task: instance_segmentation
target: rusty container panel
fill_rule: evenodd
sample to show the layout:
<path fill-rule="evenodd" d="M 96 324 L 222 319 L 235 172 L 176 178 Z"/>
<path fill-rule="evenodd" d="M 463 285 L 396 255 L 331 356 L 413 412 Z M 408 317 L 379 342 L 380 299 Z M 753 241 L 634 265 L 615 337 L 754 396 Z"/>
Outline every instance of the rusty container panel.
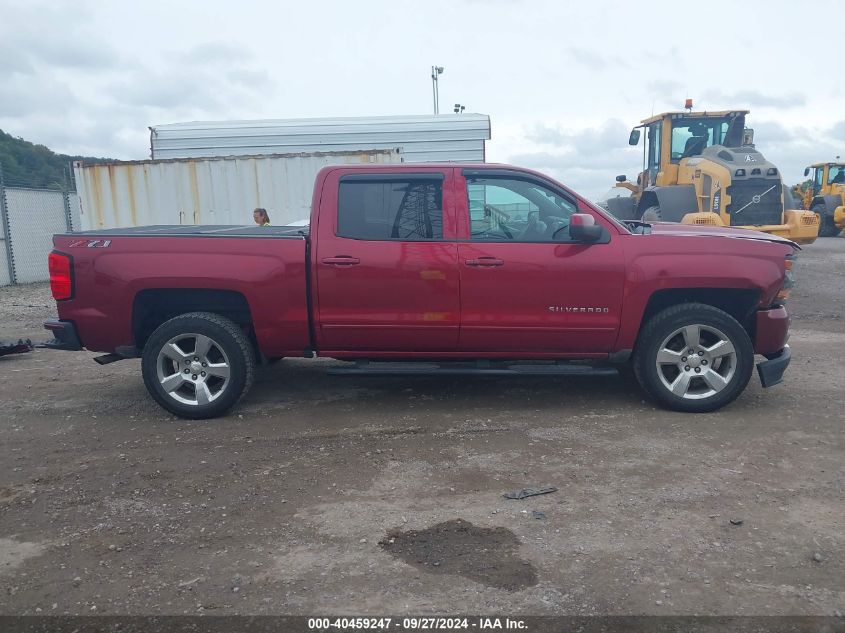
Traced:
<path fill-rule="evenodd" d="M 309 220 L 314 179 L 323 166 L 361 163 L 388 164 L 403 162 L 403 154 L 398 150 L 379 149 L 343 152 L 318 152 L 261 156 L 235 156 L 211 158 L 115 162 L 107 164 L 89 165 L 79 162 L 74 164 L 82 230 L 152 225 L 199 224 L 243 225 L 252 223 L 252 212 L 255 207 L 266 208 L 273 224 L 280 225 Z"/>

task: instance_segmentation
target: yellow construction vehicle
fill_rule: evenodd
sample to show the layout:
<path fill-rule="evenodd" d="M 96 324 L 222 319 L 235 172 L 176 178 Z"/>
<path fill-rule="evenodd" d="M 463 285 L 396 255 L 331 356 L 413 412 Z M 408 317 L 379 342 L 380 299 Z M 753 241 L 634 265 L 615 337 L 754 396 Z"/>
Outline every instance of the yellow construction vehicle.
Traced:
<path fill-rule="evenodd" d="M 753 144 L 753 131 L 745 127 L 746 110 L 692 112 L 692 100 L 687 100 L 688 111 L 662 113 L 644 120 L 630 132 L 629 145 L 638 145 L 642 128 L 647 132 L 643 150 L 643 170 L 633 183 L 624 176 L 618 176 L 616 186 L 630 190 L 631 196 L 610 197 L 606 202 L 608 210 L 621 220 L 663 221 L 747 228 L 779 235 L 801 244 L 812 243 L 819 234 L 819 218 L 815 213 L 791 208 L 792 195 L 785 187 L 779 169 L 766 160 Z"/>
<path fill-rule="evenodd" d="M 811 187 L 804 192 L 803 206 L 818 215 L 820 219 L 820 226 L 819 235 L 824 237 L 835 236 L 845 229 L 845 162 L 831 162 L 827 163 L 816 163 L 805 169 L 804 174 L 805 178 L 810 175 L 810 170 L 814 169 Z"/>

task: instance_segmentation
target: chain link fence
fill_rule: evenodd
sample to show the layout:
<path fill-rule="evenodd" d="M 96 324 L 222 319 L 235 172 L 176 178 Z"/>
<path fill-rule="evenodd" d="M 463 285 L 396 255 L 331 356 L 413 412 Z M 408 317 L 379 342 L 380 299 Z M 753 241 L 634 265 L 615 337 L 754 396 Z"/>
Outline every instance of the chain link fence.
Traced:
<path fill-rule="evenodd" d="M 52 238 L 54 234 L 80 229 L 80 205 L 78 197 L 74 191 L 63 191 L 12 186 L 5 186 L 0 171 L 0 286 L 21 283 L 41 282 L 49 280 L 48 255 L 52 248 Z"/>

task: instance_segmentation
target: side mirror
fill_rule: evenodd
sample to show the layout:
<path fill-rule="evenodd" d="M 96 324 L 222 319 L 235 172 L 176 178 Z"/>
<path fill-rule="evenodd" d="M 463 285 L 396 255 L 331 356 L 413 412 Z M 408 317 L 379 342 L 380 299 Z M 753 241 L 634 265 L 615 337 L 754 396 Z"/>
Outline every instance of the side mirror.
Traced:
<path fill-rule="evenodd" d="M 754 146 L 754 130 L 750 128 L 745 128 L 743 132 L 742 143 L 743 146 Z"/>
<path fill-rule="evenodd" d="M 627 181 L 627 176 L 625 175 L 618 175 L 617 177 L 616 175 L 615 181 L 621 183 Z"/>
<path fill-rule="evenodd" d="M 810 169 L 808 166 L 804 171 L 804 176 L 807 177 L 808 177 L 810 173 Z"/>
<path fill-rule="evenodd" d="M 603 234 L 603 227 L 596 223 L 593 215 L 577 213 L 571 216 L 569 230 L 570 236 L 574 241 L 581 242 L 594 242 L 600 239 Z"/>
<path fill-rule="evenodd" d="M 636 146 L 640 139 L 641 132 L 639 128 L 635 128 L 630 132 L 628 143 L 632 146 Z"/>

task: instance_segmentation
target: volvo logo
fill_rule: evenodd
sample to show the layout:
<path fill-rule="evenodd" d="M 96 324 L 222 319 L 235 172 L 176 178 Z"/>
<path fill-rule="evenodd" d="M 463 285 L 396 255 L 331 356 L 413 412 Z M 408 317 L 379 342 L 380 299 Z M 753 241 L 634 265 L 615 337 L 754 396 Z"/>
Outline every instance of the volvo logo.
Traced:
<path fill-rule="evenodd" d="M 759 195 L 754 195 L 752 198 L 752 200 L 754 204 L 758 204 L 760 202 L 761 198 L 762 197 L 758 194 Z"/>

